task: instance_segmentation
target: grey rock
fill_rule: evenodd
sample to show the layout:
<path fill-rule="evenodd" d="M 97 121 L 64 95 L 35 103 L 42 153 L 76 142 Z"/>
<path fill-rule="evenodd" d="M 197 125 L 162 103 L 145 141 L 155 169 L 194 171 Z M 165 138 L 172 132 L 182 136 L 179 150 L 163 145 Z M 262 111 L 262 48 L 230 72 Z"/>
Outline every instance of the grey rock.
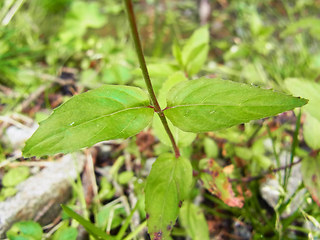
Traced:
<path fill-rule="evenodd" d="M 280 177 L 278 173 L 275 174 L 275 178 L 273 179 L 268 178 L 265 182 L 261 184 L 260 188 L 260 192 L 263 198 L 270 206 L 274 208 L 277 206 L 280 195 L 285 194 L 285 200 L 288 200 L 291 196 L 295 195 L 292 201 L 285 210 L 282 214 L 281 217 L 285 218 L 289 216 L 296 211 L 303 201 L 303 196 L 307 189 L 302 189 L 297 193 L 298 188 L 302 182 L 302 175 L 300 169 L 300 164 L 296 165 L 292 166 L 291 174 L 288 180 L 288 184 L 286 194 L 280 183 L 278 182 L 282 182 L 284 177 L 284 171 L 280 171 Z M 279 157 L 281 166 L 287 165 L 289 161 L 287 161 L 290 157 L 290 152 L 282 152 Z M 299 161 L 295 157 L 294 162 Z"/>
<path fill-rule="evenodd" d="M 71 196 L 72 191 L 71 183 L 77 176 L 78 172 L 82 171 L 84 165 L 85 157 L 81 154 L 69 154 L 64 156 L 60 161 L 53 162 L 37 174 L 29 178 L 17 186 L 18 191 L 16 195 L 3 202 L 0 202 L 0 238 L 4 237 L 5 232 L 16 222 L 26 220 L 34 220 L 43 225 L 50 223 L 58 216 L 61 210 L 60 204 L 66 202 Z"/>
<path fill-rule="evenodd" d="M 19 148 L 24 144 L 27 139 L 31 137 L 34 132 L 35 132 L 39 125 L 38 124 L 34 124 L 31 128 L 20 128 L 16 126 L 13 125 L 8 127 L 6 130 L 6 137 L 11 146 L 15 147 L 13 148 L 15 149 Z"/>

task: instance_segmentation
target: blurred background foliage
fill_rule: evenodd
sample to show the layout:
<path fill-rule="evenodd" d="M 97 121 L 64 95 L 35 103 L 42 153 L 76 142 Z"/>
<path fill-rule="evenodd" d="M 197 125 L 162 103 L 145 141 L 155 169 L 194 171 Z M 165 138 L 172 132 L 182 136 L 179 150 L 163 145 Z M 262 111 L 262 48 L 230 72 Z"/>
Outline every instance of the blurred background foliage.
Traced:
<path fill-rule="evenodd" d="M 282 155 L 293 153 L 302 158 L 318 155 L 320 147 L 319 132 L 320 120 L 315 112 L 320 103 L 317 94 L 311 96 L 310 91 L 319 87 L 320 75 L 320 0 L 214 0 L 210 1 L 180 0 L 135 0 L 135 9 L 147 63 L 156 92 L 163 98 L 160 92 L 167 91 L 177 71 L 182 70 L 185 76 L 191 79 L 202 76 L 217 77 L 253 84 L 309 98 L 314 107 L 305 111 L 308 121 L 298 139 L 299 143 L 294 147 L 295 116 L 292 112 L 284 114 L 264 124 L 260 121 L 209 134 L 200 134 L 194 143 L 195 135 L 181 136 L 182 154 L 198 159 L 205 157 L 219 159 L 222 166 L 232 165 L 236 168 L 229 177 L 239 179 L 244 175 L 255 176 L 282 165 L 280 161 Z M 55 107 L 74 94 L 106 84 L 124 84 L 145 87 L 133 46 L 122 1 L 116 0 L 94 0 L 90 1 L 72 0 L 2 0 L 0 4 L 0 108 L 2 117 L 17 113 L 21 113 L 40 121 Z M 222 239 L 228 239 L 228 229 L 251 232 L 251 239 L 305 239 L 319 236 L 319 208 L 308 193 L 303 193 L 304 210 L 292 212 L 288 218 L 280 218 L 294 196 L 284 197 L 271 209 L 262 199 L 258 181 L 250 181 L 245 188 L 240 186 L 236 192 L 249 191 L 243 208 L 232 208 L 200 189 L 194 188 L 194 198 L 202 195 L 201 205 L 211 232 L 226 228 Z M 14 171 L 6 169 L 7 179 L 16 179 L 14 185 L 8 180 L 2 181 L 6 189 L 1 192 L 1 200 L 16 193 L 14 187 L 18 182 L 14 174 L 19 174 L 22 180 L 29 176 L 29 171 L 24 168 L 19 168 Z M 124 161 L 118 153 L 112 156 L 117 159 L 113 167 L 114 177 L 119 184 L 125 186 L 133 177 L 133 171 L 118 172 Z M 100 205 L 92 210 L 98 227 L 104 229 L 108 226 L 105 220 L 116 203 L 104 207 Z M 102 178 L 99 182 L 99 197 L 102 202 L 113 198 L 115 190 L 112 181 Z M 197 54 L 202 53 L 191 65 L 184 64 L 181 49 L 191 47 L 190 37 L 196 39 Z M 173 231 L 173 235 L 194 237 L 191 230 L 199 227 L 189 222 L 184 215 L 180 227 Z M 166 136 L 162 136 L 155 119 L 153 124 L 160 141 L 152 149 L 154 156 L 167 151 Z M 142 164 L 146 163 L 144 153 L 140 153 L 134 138 L 127 144 L 129 154 L 143 158 Z M 118 207 L 111 228 L 117 228 L 126 218 L 122 207 Z M 8 158 L 14 147 L 1 142 L 1 159 Z M 54 240 L 64 231 L 74 236 L 74 229 L 67 231 L 65 219 Z M 144 196 L 139 191 L 142 187 L 140 181 L 135 181 L 136 195 L 141 200 Z M 138 208 L 143 220 L 145 216 L 143 204 L 140 200 Z M 309 86 L 310 92 L 298 92 L 304 86 Z M 82 195 L 76 191 L 73 202 Z M 217 217 L 225 220 L 215 226 Z M 163 84 L 169 76 L 173 76 L 169 83 Z M 191 206 L 194 214 L 199 206 Z M 202 215 L 195 218 L 205 221 Z M 241 239 L 248 239 L 244 232 Z M 196 53 L 188 53 L 190 58 Z M 310 222 L 316 227 L 308 227 Z M 197 171 L 197 164 L 192 163 Z M 186 213 L 185 206 L 182 215 Z M 35 98 L 29 99 L 36 93 Z"/>
<path fill-rule="evenodd" d="M 57 1 L 41 0 L 25 1 L 4 0 L 0 4 L 1 33 L 0 48 L 0 83 L 5 86 L 14 87 L 16 95 L 4 101 L 19 101 L 32 92 L 40 85 L 48 81 L 42 74 L 60 75 L 63 66 L 76 69 L 81 87 L 96 87 L 105 83 L 142 85 L 139 72 L 134 70 L 137 66 L 122 4 L 118 1 L 79 1 L 75 0 Z M 274 1 L 270 0 L 256 1 L 220 1 L 210 1 L 211 10 L 204 23 L 208 24 L 210 31 L 210 51 L 208 60 L 198 76 L 212 74 L 234 80 L 280 89 L 284 89 L 284 79 L 291 77 L 315 79 L 319 76 L 320 57 L 319 48 L 320 21 L 317 15 L 319 8 L 318 1 L 309 0 L 289 1 Z M 156 86 L 160 87 L 161 81 L 173 71 L 176 63 L 172 57 L 172 45 L 182 46 L 189 35 L 199 27 L 202 13 L 199 5 L 201 1 L 163 1 L 136 1 L 136 8 L 143 46 Z"/>

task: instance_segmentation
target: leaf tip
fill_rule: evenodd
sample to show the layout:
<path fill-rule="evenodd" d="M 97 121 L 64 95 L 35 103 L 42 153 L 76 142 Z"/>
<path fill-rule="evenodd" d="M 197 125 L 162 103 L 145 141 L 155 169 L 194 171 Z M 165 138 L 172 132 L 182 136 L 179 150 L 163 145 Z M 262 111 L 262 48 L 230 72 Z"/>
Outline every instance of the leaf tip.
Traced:
<path fill-rule="evenodd" d="M 309 101 L 309 99 L 304 99 L 306 98 L 299 97 L 299 99 L 303 101 L 303 102 L 302 106 L 307 104 Z"/>
<path fill-rule="evenodd" d="M 31 154 L 30 154 L 28 149 L 25 147 L 22 149 L 22 156 L 25 158 L 27 158 L 31 157 Z"/>

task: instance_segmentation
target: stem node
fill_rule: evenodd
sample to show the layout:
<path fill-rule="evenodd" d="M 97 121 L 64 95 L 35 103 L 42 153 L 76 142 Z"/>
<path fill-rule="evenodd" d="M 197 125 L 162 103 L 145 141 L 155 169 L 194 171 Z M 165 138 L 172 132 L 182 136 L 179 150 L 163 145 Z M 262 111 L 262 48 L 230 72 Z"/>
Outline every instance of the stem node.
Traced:
<path fill-rule="evenodd" d="M 135 14 L 133 8 L 132 0 L 125 0 L 125 6 L 128 14 L 128 18 L 132 35 L 133 37 L 137 55 L 139 60 L 140 65 L 147 88 L 153 105 L 154 111 L 158 114 L 165 129 L 169 137 L 173 147 L 175 154 L 176 158 L 180 157 L 180 152 L 174 138 L 172 133 L 168 125 L 168 123 L 164 113 L 161 109 L 161 108 L 158 102 L 155 94 L 153 88 L 149 75 L 146 64 L 143 52 L 139 35 L 136 22 Z"/>

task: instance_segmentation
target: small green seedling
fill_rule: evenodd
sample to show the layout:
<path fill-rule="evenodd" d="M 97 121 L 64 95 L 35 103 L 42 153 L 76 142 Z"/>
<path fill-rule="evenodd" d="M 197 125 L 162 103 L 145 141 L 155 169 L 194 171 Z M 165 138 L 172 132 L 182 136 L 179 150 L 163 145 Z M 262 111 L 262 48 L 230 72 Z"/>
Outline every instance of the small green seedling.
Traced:
<path fill-rule="evenodd" d="M 178 146 L 169 124 L 174 126 L 184 132 L 199 133 L 218 130 L 253 120 L 272 116 L 305 105 L 308 100 L 290 96 L 271 90 L 266 90 L 250 85 L 219 79 L 202 78 L 188 81 L 185 77 L 169 90 L 166 97 L 166 108 L 161 108 L 151 83 L 142 50 L 131 0 L 125 0 L 128 17 L 138 57 L 149 95 L 142 90 L 136 87 L 116 85 L 106 85 L 97 89 L 75 96 L 55 110 L 48 119 L 40 123 L 40 127 L 26 143 L 23 153 L 25 157 L 49 155 L 57 153 L 68 153 L 85 147 L 89 147 L 98 142 L 107 140 L 128 138 L 138 133 L 151 123 L 154 115 L 158 116 L 164 128 L 173 147 L 173 153 L 167 153 L 160 155 L 154 164 L 146 182 L 145 196 L 148 231 L 152 239 L 167 239 L 176 221 L 182 203 L 188 196 L 192 183 L 192 167 L 189 160 L 181 156 Z M 191 57 L 185 58 L 186 54 L 182 54 L 181 63 L 188 74 L 198 71 L 199 67 L 185 64 L 195 59 L 196 51 L 188 51 Z M 208 179 L 213 171 L 219 172 L 212 161 L 207 161 L 209 172 L 203 179 Z M 216 184 L 210 178 L 205 185 L 209 190 Z M 198 47 L 194 48 L 207 53 L 206 47 Z M 217 176 L 216 180 L 220 181 Z"/>

